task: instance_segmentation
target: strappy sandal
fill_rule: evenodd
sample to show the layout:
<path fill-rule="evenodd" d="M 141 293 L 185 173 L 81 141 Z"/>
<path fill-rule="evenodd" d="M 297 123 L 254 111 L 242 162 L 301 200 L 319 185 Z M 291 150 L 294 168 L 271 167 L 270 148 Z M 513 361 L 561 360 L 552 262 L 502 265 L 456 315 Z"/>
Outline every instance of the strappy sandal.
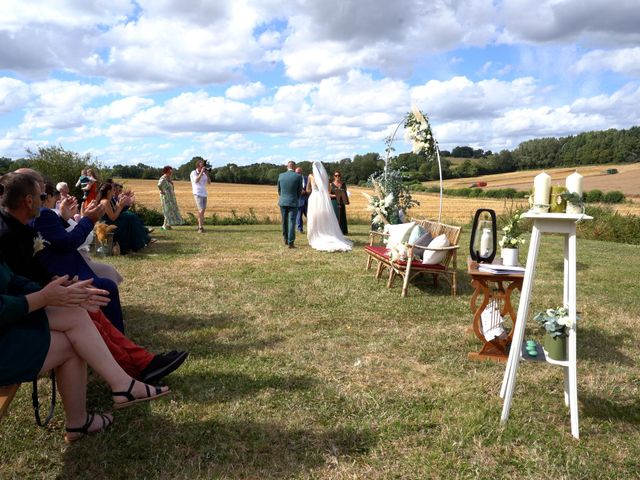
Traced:
<path fill-rule="evenodd" d="M 144 383 L 146 390 L 146 396 L 144 397 L 136 398 L 132 393 L 136 380 L 132 379 L 129 387 L 126 392 L 110 392 L 113 397 L 120 396 L 124 397 L 129 401 L 118 403 L 114 403 L 114 408 L 119 409 L 124 408 L 135 404 L 152 400 L 161 397 L 170 393 L 169 389 L 163 391 L 161 387 L 155 386 L 154 388 Z"/>
<path fill-rule="evenodd" d="M 72 443 L 83 438 L 88 435 L 94 435 L 100 433 L 110 427 L 113 423 L 113 419 L 106 414 L 98 414 L 102 421 L 101 427 L 93 431 L 88 431 L 96 415 L 97 414 L 87 414 L 85 423 L 82 427 L 66 428 L 66 432 L 64 439 L 66 443 Z M 79 433 L 82 434 L 75 437 L 70 437 L 68 433 Z"/>

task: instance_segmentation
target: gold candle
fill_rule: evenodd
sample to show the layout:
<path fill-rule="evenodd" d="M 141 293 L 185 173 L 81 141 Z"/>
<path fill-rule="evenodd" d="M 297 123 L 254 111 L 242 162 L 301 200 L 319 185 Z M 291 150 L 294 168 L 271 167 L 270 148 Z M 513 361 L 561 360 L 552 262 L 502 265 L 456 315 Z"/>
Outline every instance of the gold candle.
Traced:
<path fill-rule="evenodd" d="M 551 192 L 550 213 L 565 213 L 566 209 L 566 200 L 561 197 L 561 194 L 567 191 L 567 188 L 562 186 L 557 185 L 551 188 Z"/>

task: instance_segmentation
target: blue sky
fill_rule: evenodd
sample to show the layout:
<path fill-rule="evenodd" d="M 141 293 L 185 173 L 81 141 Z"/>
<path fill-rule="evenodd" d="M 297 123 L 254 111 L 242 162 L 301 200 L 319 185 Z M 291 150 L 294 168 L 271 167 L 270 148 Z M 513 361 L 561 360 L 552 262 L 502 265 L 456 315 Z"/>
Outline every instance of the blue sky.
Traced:
<path fill-rule="evenodd" d="M 414 103 L 429 116 L 442 150 L 464 145 L 493 150 L 512 149 L 525 139 L 575 134 L 584 131 L 640 125 L 640 0 L 565 0 L 251 0 L 1 0 L 0 5 L 0 156 L 20 158 L 28 148 L 54 144 L 83 154 L 87 152 L 105 164 L 179 165 L 200 154 L 216 166 L 232 162 L 240 165 L 258 162 L 284 163 L 288 160 L 335 160 L 372 151 L 384 152 L 384 141 Z M 399 134 L 395 151 L 409 151 L 409 146 Z"/>

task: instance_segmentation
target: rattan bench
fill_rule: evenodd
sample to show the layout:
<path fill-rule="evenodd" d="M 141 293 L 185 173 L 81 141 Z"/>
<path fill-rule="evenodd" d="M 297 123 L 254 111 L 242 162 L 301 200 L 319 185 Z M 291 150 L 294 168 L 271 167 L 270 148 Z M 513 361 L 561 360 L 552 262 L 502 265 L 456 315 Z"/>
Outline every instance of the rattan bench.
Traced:
<path fill-rule="evenodd" d="M 442 223 L 426 220 L 415 220 L 416 224 L 420 225 L 434 237 L 445 234 L 451 246 L 438 248 L 427 248 L 431 251 L 445 251 L 446 255 L 443 261 L 437 264 L 424 264 L 420 261 L 414 260 L 409 261 L 397 259 L 391 260 L 387 249 L 382 243 L 382 239 L 388 235 L 380 232 L 370 231 L 370 243 L 364 247 L 367 257 L 366 270 L 370 269 L 374 260 L 378 262 L 375 277 L 379 279 L 385 268 L 389 269 L 387 287 L 391 288 L 396 276 L 403 277 L 402 297 L 406 296 L 409 283 L 412 279 L 421 274 L 432 274 L 436 287 L 440 276 L 444 277 L 451 286 L 451 295 L 456 296 L 457 248 L 461 231 L 461 227 L 447 225 Z M 407 244 L 407 258 L 412 260 L 414 245 Z"/>

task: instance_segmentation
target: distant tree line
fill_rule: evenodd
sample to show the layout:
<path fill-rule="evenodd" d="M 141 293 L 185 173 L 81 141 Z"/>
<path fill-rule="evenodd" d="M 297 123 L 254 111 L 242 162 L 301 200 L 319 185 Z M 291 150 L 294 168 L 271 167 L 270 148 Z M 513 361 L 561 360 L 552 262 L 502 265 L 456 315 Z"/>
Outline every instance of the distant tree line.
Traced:
<path fill-rule="evenodd" d="M 468 146 L 457 146 L 451 151 L 441 151 L 442 178 L 461 178 L 520 170 L 600 164 L 621 163 L 632 163 L 640 161 L 640 127 L 635 126 L 629 129 L 586 132 L 569 137 L 533 139 L 523 142 L 513 151 L 503 150 L 498 153 Z M 27 150 L 27 157 L 15 160 L 0 156 L 0 173 L 26 166 L 38 165 L 43 169 L 47 164 L 58 165 L 65 159 L 79 171 L 84 166 L 92 166 L 98 169 L 103 177 L 152 179 L 159 178 L 163 168 L 149 166 L 142 163 L 135 165 L 115 165 L 109 168 L 101 165 L 88 154 L 83 156 L 57 147 L 40 147 L 37 151 Z M 221 167 L 211 168 L 204 158 L 197 156 L 174 169 L 174 178 L 187 180 L 198 160 L 205 161 L 212 181 L 228 183 L 275 184 L 279 174 L 286 170 L 286 166 L 263 163 L 241 166 L 231 163 Z M 352 185 L 365 183 L 371 174 L 381 170 L 384 166 L 384 159 L 379 153 L 372 152 L 333 162 L 324 162 L 328 172 L 340 170 L 346 182 Z M 401 153 L 390 158 L 390 166 L 401 171 L 406 181 L 412 183 L 438 179 L 438 165 L 424 156 L 412 153 Z M 306 174 L 311 172 L 311 161 L 303 161 L 298 164 Z M 455 161 L 461 158 L 465 161 Z"/>

